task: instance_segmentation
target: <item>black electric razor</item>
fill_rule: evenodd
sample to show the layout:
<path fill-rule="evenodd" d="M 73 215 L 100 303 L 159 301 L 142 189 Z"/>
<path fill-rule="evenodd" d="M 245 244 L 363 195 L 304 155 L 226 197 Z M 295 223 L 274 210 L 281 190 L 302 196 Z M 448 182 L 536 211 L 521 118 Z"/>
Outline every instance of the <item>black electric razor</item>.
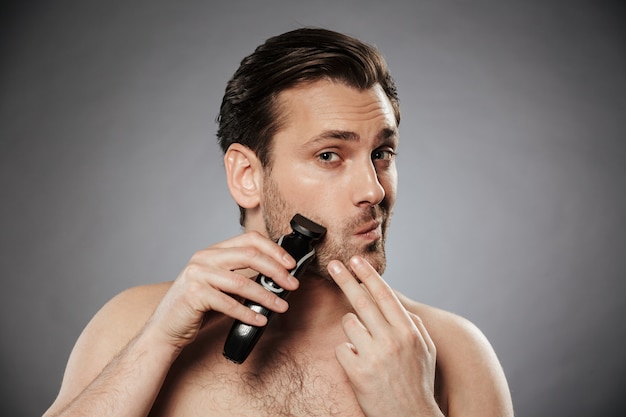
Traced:
<path fill-rule="evenodd" d="M 296 266 L 289 273 L 299 279 L 315 255 L 313 243 L 323 237 L 326 232 L 325 228 L 297 213 L 291 220 L 292 233 L 279 238 L 277 243 L 287 251 L 296 261 Z M 236 319 L 226 339 L 223 355 L 232 362 L 239 364 L 244 362 L 258 341 L 267 326 L 254 326 L 243 323 Z M 255 281 L 284 300 L 290 292 L 280 287 L 269 277 L 259 274 Z M 273 315 L 272 311 L 254 302 L 246 300 L 244 305 L 267 317 L 268 324 Z"/>

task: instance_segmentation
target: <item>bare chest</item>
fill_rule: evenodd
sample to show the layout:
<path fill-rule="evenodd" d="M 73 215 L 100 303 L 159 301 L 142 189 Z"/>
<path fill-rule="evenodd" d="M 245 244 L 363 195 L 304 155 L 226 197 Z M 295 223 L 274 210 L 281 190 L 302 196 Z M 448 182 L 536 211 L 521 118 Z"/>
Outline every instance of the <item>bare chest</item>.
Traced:
<path fill-rule="evenodd" d="M 237 365 L 226 362 L 219 352 L 214 352 L 214 356 L 202 364 L 183 360 L 173 369 L 164 386 L 152 412 L 150 417 L 163 416 L 270 416 L 274 417 L 325 416 L 359 417 L 363 415 L 350 386 L 339 366 L 334 359 L 322 360 L 304 354 L 294 355 L 279 352 L 275 353 L 265 361 L 252 361 L 243 365 Z"/>

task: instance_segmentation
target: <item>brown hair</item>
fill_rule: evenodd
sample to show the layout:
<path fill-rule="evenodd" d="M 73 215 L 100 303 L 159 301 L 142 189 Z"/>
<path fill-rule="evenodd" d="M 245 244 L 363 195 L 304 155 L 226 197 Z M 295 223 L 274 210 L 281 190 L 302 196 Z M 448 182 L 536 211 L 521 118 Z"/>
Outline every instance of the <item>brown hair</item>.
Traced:
<path fill-rule="evenodd" d="M 395 85 L 384 59 L 376 48 L 348 35 L 324 29 L 302 28 L 270 38 L 242 61 L 239 67 L 227 85 L 217 120 L 219 125 L 217 135 L 219 143 L 224 153 L 234 143 L 241 143 L 255 152 L 264 168 L 270 167 L 272 138 L 281 126 L 277 97 L 282 91 L 302 84 L 324 79 L 339 81 L 363 91 L 379 83 L 393 106 L 396 122 L 400 122 L 399 101 Z M 240 224 L 244 224 L 245 210 L 240 207 Z"/>

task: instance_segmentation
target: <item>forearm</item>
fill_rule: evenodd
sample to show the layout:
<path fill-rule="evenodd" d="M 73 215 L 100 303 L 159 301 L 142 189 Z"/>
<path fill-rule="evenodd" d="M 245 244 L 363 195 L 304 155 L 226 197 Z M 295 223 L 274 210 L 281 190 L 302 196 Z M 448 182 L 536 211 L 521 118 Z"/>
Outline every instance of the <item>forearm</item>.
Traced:
<path fill-rule="evenodd" d="M 121 351 L 87 387 L 75 398 L 59 411 L 50 410 L 44 417 L 97 416 L 120 416 L 136 417 L 148 415 L 172 364 L 179 352 L 177 349 L 159 341 L 147 327 Z"/>
<path fill-rule="evenodd" d="M 238 298 L 249 299 L 276 312 L 284 312 L 288 306 L 286 302 L 243 274 L 235 271 L 245 271 L 249 269 L 273 278 L 278 285 L 290 291 L 297 288 L 297 283 L 288 272 L 296 263 L 282 247 L 258 233 L 247 233 L 196 253 L 174 282 L 167 284 L 167 289 L 162 285 L 135 287 L 116 296 L 97 313 L 80 336 L 71 354 L 59 395 L 45 416 L 145 416 L 149 413 L 173 362 L 183 348 L 194 341 L 208 313 L 226 315 L 250 325 L 265 325 L 266 318 L 240 303 Z"/>

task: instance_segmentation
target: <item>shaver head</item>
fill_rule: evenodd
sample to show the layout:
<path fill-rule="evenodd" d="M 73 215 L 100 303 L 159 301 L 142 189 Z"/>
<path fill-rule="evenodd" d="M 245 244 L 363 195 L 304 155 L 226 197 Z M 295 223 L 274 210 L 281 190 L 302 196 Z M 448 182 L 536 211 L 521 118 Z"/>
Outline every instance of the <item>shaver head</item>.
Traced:
<path fill-rule="evenodd" d="M 318 224 L 299 214 L 297 214 L 291 219 L 290 224 L 293 230 L 299 233 L 312 239 L 313 240 L 317 240 L 323 237 L 326 232 L 326 228 Z"/>

